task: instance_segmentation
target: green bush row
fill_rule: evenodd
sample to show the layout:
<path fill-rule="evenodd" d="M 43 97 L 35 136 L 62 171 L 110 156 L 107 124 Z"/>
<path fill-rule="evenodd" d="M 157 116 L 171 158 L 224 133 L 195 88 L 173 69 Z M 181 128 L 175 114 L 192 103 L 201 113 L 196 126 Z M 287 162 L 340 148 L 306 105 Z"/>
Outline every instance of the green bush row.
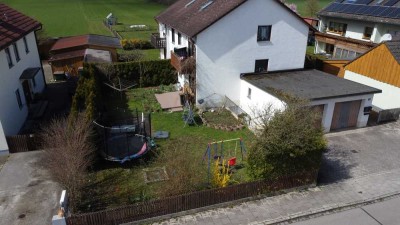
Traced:
<path fill-rule="evenodd" d="M 75 94 L 73 98 L 71 109 L 71 116 L 76 117 L 80 111 L 85 111 L 86 118 L 90 121 L 96 118 L 96 116 L 100 107 L 101 101 L 101 81 L 97 75 L 95 66 L 92 64 L 85 64 L 82 72 L 79 76 L 79 78 Z"/>
<path fill-rule="evenodd" d="M 121 39 L 121 44 L 124 50 L 142 49 L 152 49 L 154 48 L 150 41 L 146 40 L 136 39 L 123 39 L 122 41 Z"/>
<path fill-rule="evenodd" d="M 130 62 L 118 63 L 111 65 L 101 64 L 103 65 L 98 65 L 98 73 L 104 77 L 119 77 L 123 79 L 135 82 L 137 84 L 136 87 L 152 87 L 156 86 L 163 85 L 173 84 L 177 82 L 177 77 L 175 69 L 171 65 L 169 60 L 157 60 L 153 61 L 148 61 Z M 104 68 L 106 67 L 113 67 L 111 68 Z"/>

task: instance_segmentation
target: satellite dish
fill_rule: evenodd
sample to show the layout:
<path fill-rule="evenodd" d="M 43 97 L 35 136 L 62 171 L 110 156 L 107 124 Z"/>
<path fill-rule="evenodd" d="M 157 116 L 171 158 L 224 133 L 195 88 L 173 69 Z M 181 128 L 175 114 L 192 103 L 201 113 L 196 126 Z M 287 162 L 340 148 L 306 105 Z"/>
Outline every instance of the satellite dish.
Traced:
<path fill-rule="evenodd" d="M 388 41 L 392 40 L 392 35 L 389 33 L 384 34 L 381 38 L 381 41 Z"/>

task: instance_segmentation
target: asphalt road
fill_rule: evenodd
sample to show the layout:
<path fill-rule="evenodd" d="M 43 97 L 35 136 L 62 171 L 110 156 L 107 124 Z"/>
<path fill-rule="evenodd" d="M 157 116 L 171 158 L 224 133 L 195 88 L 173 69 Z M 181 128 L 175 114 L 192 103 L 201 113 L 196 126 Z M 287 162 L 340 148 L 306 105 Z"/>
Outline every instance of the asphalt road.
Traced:
<path fill-rule="evenodd" d="M 363 207 L 350 210 L 320 217 L 313 219 L 305 221 L 294 223 L 292 225 L 353 225 L 400 225 L 400 197 L 397 198 L 391 199 L 386 201 L 369 205 Z"/>

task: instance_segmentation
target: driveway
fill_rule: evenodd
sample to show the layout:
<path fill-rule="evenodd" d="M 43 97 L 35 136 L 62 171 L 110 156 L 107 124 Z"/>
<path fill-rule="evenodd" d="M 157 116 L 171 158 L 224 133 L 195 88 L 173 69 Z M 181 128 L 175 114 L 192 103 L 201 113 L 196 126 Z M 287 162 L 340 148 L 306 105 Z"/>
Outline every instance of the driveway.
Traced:
<path fill-rule="evenodd" d="M 58 184 L 50 180 L 50 176 L 43 166 L 43 152 L 39 151 L 30 152 L 11 154 L 6 162 L 3 166 L 0 171 L 0 225 L 42 225 L 51 224 L 51 217 L 57 213 L 57 205 L 61 193 L 61 189 Z"/>
<path fill-rule="evenodd" d="M 372 174 L 383 173 L 391 170 L 400 169 L 400 121 L 397 122 L 355 130 L 328 134 L 327 137 L 329 144 L 327 152 L 323 155 L 323 161 L 319 176 L 319 184 L 327 184 L 345 180 L 345 179 L 356 178 Z"/>

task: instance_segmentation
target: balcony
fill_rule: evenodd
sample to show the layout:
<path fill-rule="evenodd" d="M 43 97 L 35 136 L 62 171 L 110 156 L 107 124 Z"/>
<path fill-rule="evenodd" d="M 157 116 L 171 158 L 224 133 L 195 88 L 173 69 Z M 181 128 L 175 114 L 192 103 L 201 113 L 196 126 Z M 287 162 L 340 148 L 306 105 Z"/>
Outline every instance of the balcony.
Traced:
<path fill-rule="evenodd" d="M 171 65 L 179 72 L 183 71 L 182 70 L 183 65 L 184 61 L 188 58 L 186 50 L 186 48 L 182 49 L 178 49 L 174 51 L 171 51 Z"/>
<path fill-rule="evenodd" d="M 154 47 L 159 49 L 167 47 L 166 46 L 166 38 L 161 38 L 159 33 L 152 33 L 151 38 L 151 42 Z"/>

